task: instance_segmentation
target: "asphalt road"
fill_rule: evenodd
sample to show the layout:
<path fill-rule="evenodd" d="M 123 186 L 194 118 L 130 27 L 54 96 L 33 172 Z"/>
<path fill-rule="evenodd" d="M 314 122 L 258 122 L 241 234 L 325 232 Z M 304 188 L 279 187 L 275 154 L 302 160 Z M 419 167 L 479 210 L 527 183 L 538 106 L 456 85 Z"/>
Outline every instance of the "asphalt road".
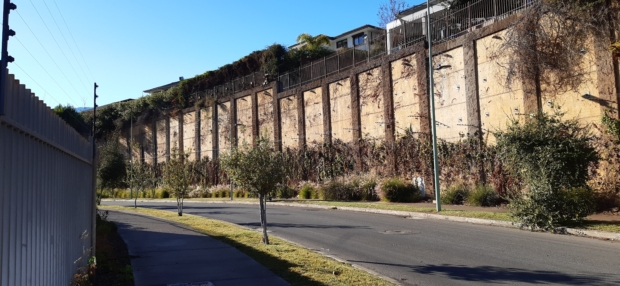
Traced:
<path fill-rule="evenodd" d="M 270 234 L 345 260 L 399 281 L 404 285 L 469 285 L 494 284 L 515 285 L 538 284 L 576 285 L 620 285 L 620 243 L 571 236 L 532 232 L 505 228 L 427 219 L 413 219 L 394 216 L 333 210 L 272 206 L 268 205 L 267 218 Z M 186 203 L 184 212 L 230 222 L 252 228 L 260 228 L 258 205 Z M 139 206 L 176 211 L 176 203 L 152 203 L 139 203 Z M 105 205 L 132 205 L 133 202 L 109 202 Z"/>

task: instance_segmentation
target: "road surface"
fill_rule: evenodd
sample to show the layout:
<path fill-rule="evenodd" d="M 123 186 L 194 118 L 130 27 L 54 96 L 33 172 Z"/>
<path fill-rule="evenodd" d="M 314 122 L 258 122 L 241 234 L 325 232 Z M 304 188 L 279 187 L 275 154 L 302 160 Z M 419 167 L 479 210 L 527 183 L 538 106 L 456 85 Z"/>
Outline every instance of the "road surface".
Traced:
<path fill-rule="evenodd" d="M 332 255 L 399 281 L 404 285 L 470 285 L 493 284 L 516 285 L 539 284 L 575 285 L 620 285 L 620 243 L 572 236 L 539 233 L 513 229 L 428 219 L 415 219 L 386 215 L 309 208 L 268 206 L 267 218 L 270 234 L 295 242 L 308 248 Z M 183 212 L 230 222 L 257 230 L 260 226 L 258 205 L 229 204 L 185 203 Z M 176 203 L 142 202 L 138 206 L 172 211 L 176 211 Z M 104 205 L 133 205 L 133 202 L 119 201 L 106 201 Z"/>

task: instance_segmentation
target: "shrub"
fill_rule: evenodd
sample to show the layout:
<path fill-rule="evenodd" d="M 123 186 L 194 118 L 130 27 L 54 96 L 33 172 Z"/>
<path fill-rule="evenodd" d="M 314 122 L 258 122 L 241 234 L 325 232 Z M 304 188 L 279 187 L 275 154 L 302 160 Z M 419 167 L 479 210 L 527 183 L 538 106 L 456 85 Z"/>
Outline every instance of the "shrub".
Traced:
<path fill-rule="evenodd" d="M 593 210 L 590 206 L 592 197 L 586 183 L 590 177 L 589 166 L 598 161 L 598 156 L 590 141 L 591 137 L 587 128 L 580 126 L 576 120 L 561 121 L 561 112 L 557 111 L 552 116 L 541 112 L 534 117 L 523 122 L 513 120 L 504 132 L 496 132 L 497 144 L 502 159 L 506 164 L 511 175 L 521 180 L 527 188 L 527 192 L 509 197 L 510 203 L 511 215 L 524 226 L 532 229 L 539 228 L 545 230 L 551 230 L 560 225 L 583 220 Z"/>
<path fill-rule="evenodd" d="M 465 185 L 461 184 L 456 184 L 449 187 L 441 193 L 441 203 L 444 204 L 461 205 L 468 199 L 469 191 Z"/>
<path fill-rule="evenodd" d="M 287 185 L 280 185 L 270 194 L 274 197 L 278 198 L 287 199 L 292 198 L 296 196 L 296 190 L 292 188 Z"/>
<path fill-rule="evenodd" d="M 354 176 L 347 179 L 351 189 L 352 189 L 351 200 L 355 200 L 374 201 L 378 200 L 378 196 L 376 192 L 377 181 L 374 177 L 366 176 Z"/>
<path fill-rule="evenodd" d="M 341 180 L 336 179 L 327 182 L 321 186 L 320 191 L 320 199 L 325 200 L 337 200 L 346 201 L 351 199 L 353 191 L 352 187 Z"/>
<path fill-rule="evenodd" d="M 475 187 L 473 191 L 470 192 L 466 200 L 469 205 L 476 206 L 495 206 L 499 203 L 500 199 L 498 194 L 492 187 L 485 185 L 480 185 Z"/>
<path fill-rule="evenodd" d="M 306 183 L 300 188 L 299 193 L 299 198 L 302 199 L 310 199 L 312 198 L 314 193 L 316 193 L 316 189 L 311 185 Z"/>
<path fill-rule="evenodd" d="M 403 180 L 399 178 L 392 178 L 381 182 L 380 188 L 382 196 L 382 200 L 390 202 L 415 202 L 420 201 L 422 197 L 418 188 L 414 185 Z"/>

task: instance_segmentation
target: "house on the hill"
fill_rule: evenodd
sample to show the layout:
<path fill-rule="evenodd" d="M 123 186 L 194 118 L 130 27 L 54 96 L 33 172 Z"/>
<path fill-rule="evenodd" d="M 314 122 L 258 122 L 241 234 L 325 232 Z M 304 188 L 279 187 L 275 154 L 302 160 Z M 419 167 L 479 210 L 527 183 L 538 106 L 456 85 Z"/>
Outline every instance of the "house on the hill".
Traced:
<path fill-rule="evenodd" d="M 385 36 L 385 30 L 381 28 L 371 25 L 367 24 L 343 33 L 337 36 L 333 37 L 328 36 L 330 40 L 329 49 L 335 51 L 339 49 L 346 48 L 355 48 L 359 50 L 368 50 L 368 43 L 373 40 Z M 304 44 L 298 43 L 288 47 L 292 49 L 300 48 Z"/>

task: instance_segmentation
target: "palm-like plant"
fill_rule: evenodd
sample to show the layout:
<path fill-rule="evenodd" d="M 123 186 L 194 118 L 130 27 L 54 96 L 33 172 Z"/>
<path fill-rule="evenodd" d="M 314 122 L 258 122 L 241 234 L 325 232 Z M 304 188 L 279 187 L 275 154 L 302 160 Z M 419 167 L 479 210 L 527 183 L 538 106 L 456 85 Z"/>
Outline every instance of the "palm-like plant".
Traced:
<path fill-rule="evenodd" d="M 301 33 L 297 38 L 297 42 L 305 46 L 301 47 L 304 48 L 310 51 L 314 51 L 319 49 L 324 48 L 330 44 L 330 40 L 328 36 L 322 34 L 315 36 L 305 33 Z"/>

